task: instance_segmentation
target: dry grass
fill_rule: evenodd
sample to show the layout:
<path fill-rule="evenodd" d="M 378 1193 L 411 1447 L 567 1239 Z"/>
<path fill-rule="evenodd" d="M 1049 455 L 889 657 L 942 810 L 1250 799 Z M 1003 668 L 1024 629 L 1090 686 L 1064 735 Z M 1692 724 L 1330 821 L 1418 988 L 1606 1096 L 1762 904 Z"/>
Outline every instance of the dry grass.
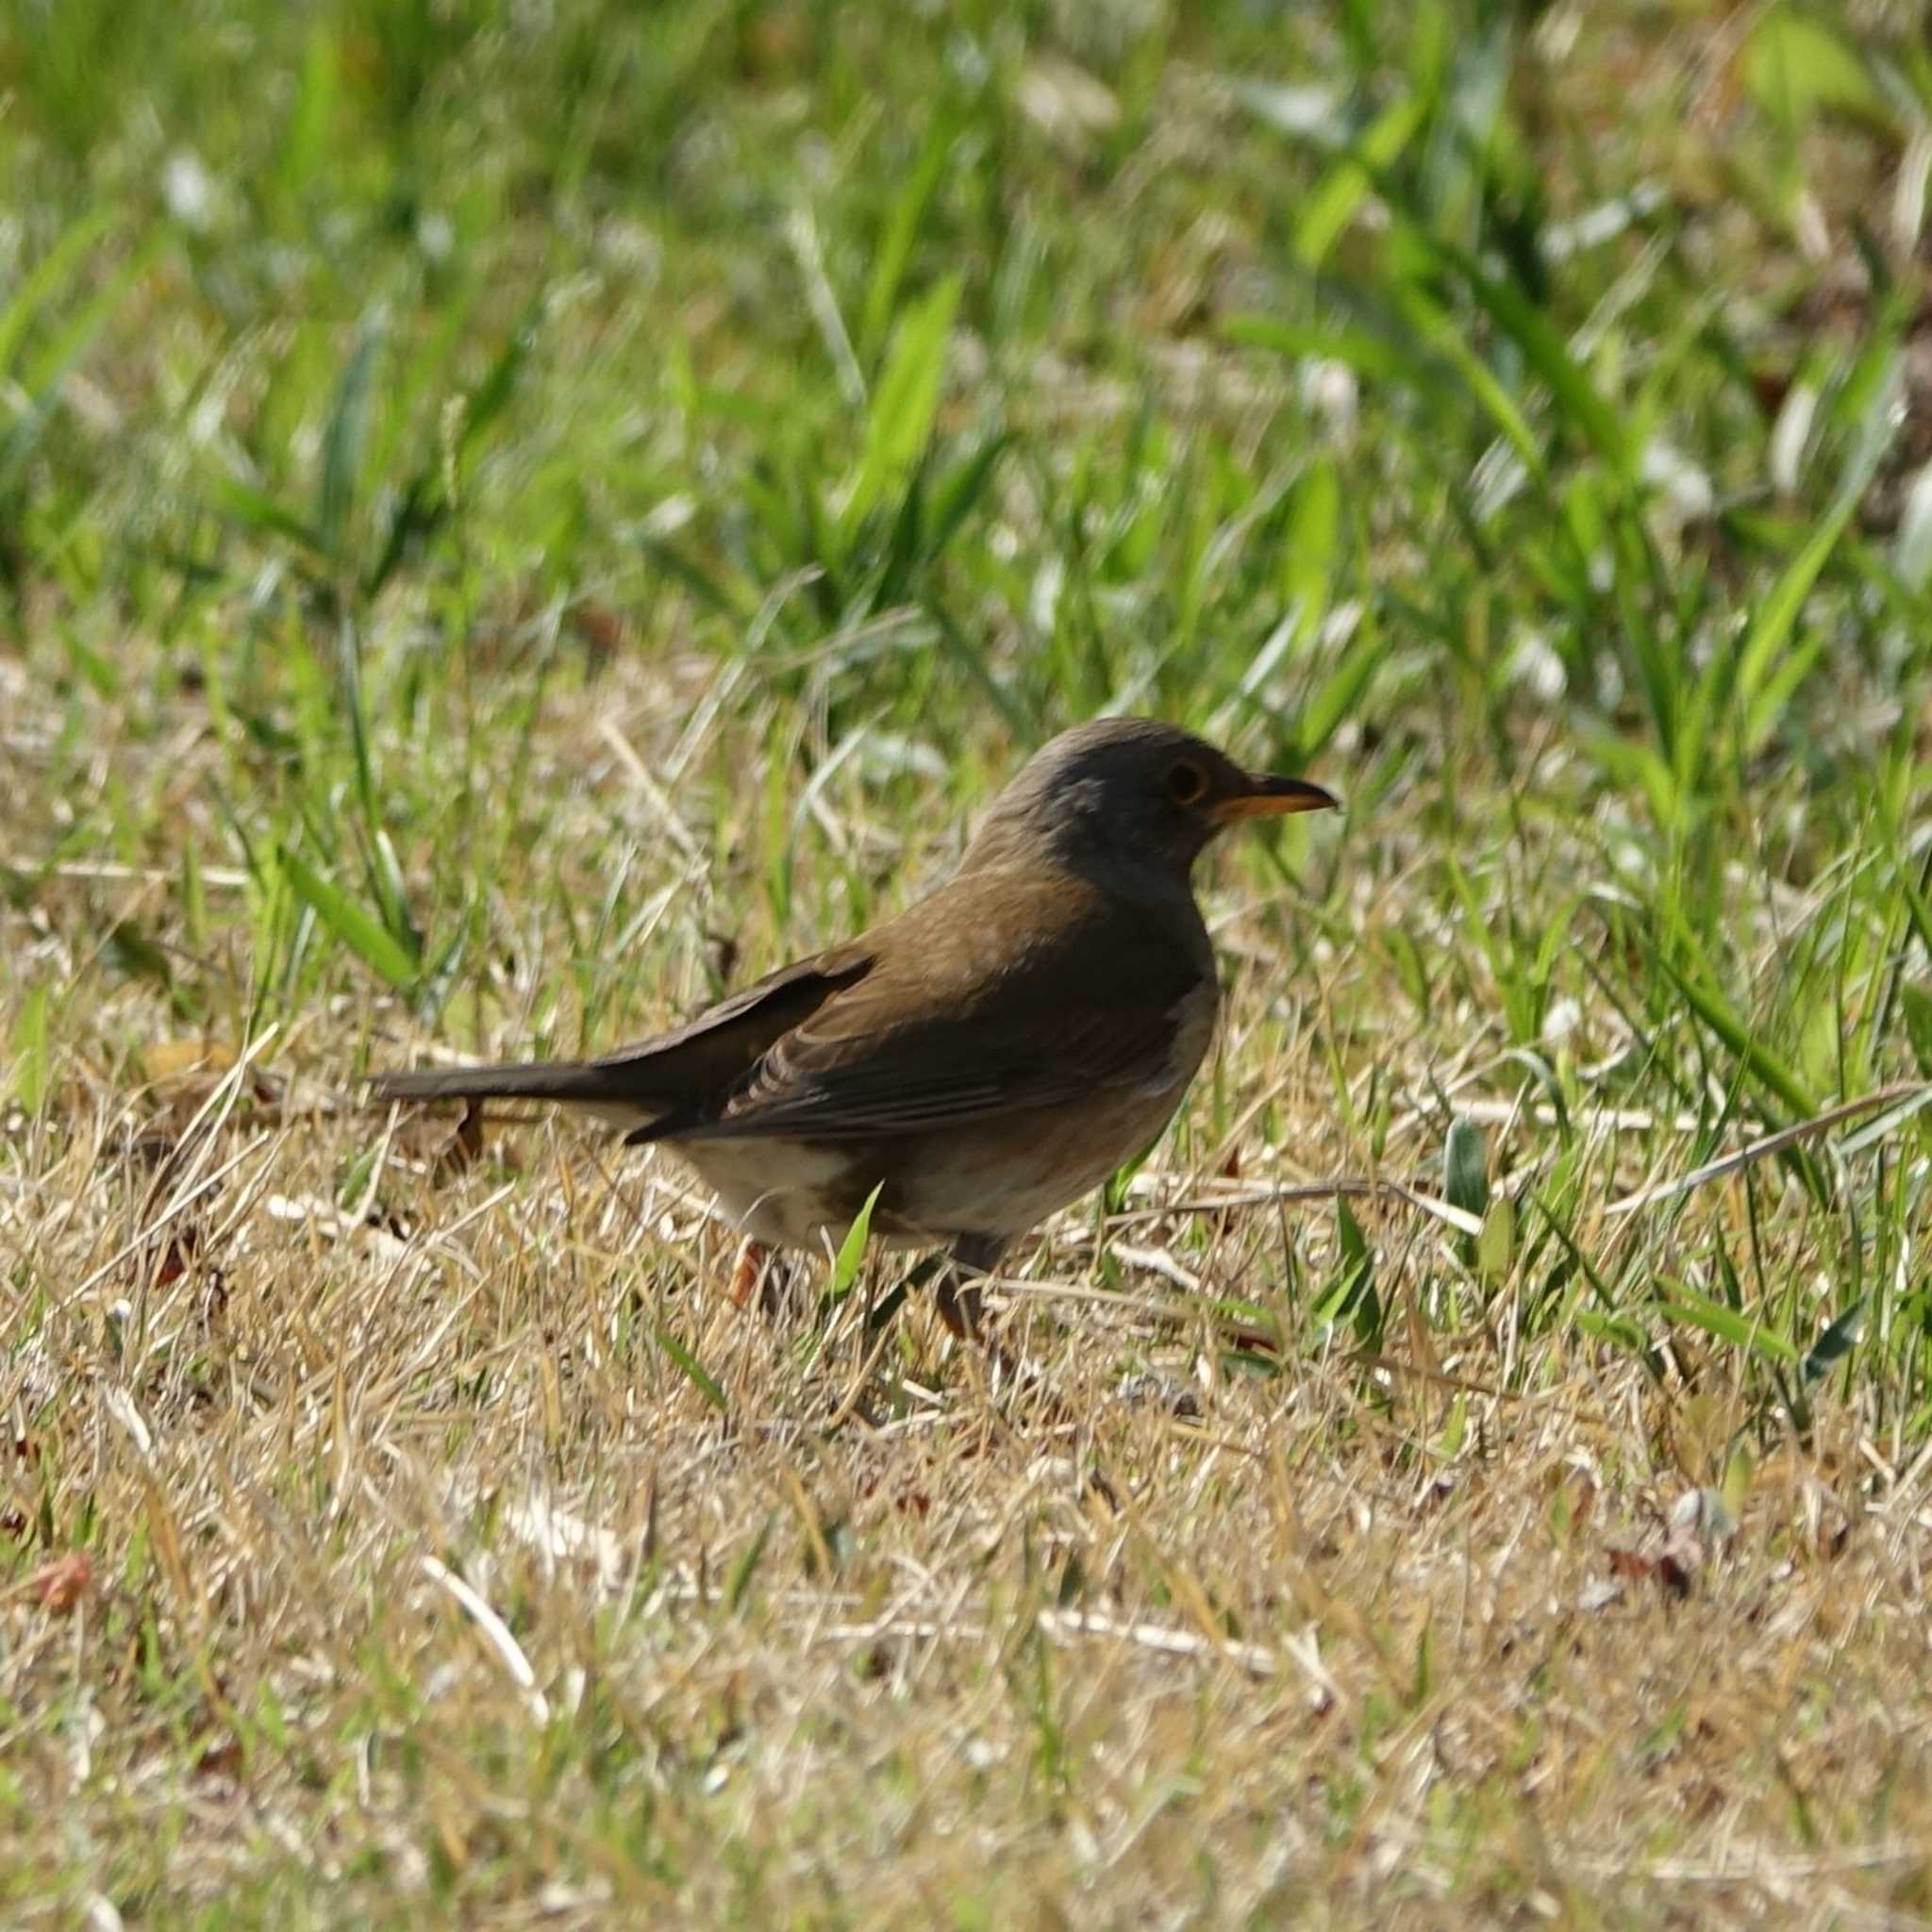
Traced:
<path fill-rule="evenodd" d="M 809 1268 L 775 1316 L 729 1304 L 729 1245 L 669 1171 L 549 1123 L 508 1126 L 467 1162 L 445 1123 L 369 1122 L 338 1097 L 373 1025 L 385 1059 L 408 1050 L 405 1024 L 341 1000 L 305 1014 L 251 1066 L 141 1085 L 128 1065 L 78 1065 L 34 1121 L 16 1120 L 0 1213 L 32 1290 L 7 1315 L 8 1532 L 36 1550 L 0 1607 L 6 1775 L 20 1804 L 63 1825 L 14 1849 L 13 1895 L 63 1917 L 117 1897 L 171 1919 L 219 1900 L 261 1913 L 298 1870 L 314 1920 L 592 1923 L 612 1909 L 720 1924 L 1446 1922 L 1911 1924 L 1926 1908 L 1932 1802 L 1923 1569 L 1932 1535 L 1932 1451 L 1901 1452 L 1834 1404 L 1807 1444 L 1746 1455 L 1755 1401 L 1732 1360 L 1674 1341 L 1657 1357 L 1609 1354 L 1557 1326 L 1525 1340 L 1509 1280 L 1474 1299 L 1463 1236 L 1403 1199 L 1358 1200 L 1390 1314 L 1376 1357 L 1292 1313 L 1334 1269 L 1334 1210 L 1256 1196 L 1360 1168 L 1322 1069 L 1321 1019 L 1369 954 L 1324 946 L 1312 982 L 1282 984 L 1267 970 L 1296 904 L 1238 860 L 1212 898 L 1240 989 L 1213 1080 L 1232 1098 L 1237 1180 L 1199 1104 L 1128 1195 L 1097 1274 L 1091 1215 L 1077 1211 L 1020 1266 L 1004 1301 L 1024 1385 L 999 1387 L 915 1305 L 874 1341 L 861 1292 L 825 1310 Z M 655 758 L 668 752 L 662 693 L 632 675 L 551 708 L 541 741 L 563 756 L 607 718 Z M 102 983 L 69 943 L 145 889 L 84 874 L 48 897 L 23 942 L 45 970 Z M 1602 1213 L 1629 1172 L 1610 1111 L 1583 1129 L 1591 1181 L 1575 1237 L 1603 1256 L 1637 1235 Z M 1438 1102 L 1402 1094 L 1381 1171 L 1419 1177 L 1442 1127 Z M 151 993 L 102 988 L 100 1050 L 166 1031 Z M 1734 1533 L 1683 1527 L 1699 1483 L 1728 1492 Z M 1519 1118 L 1498 1157 L 1537 1165 L 1547 1131 Z M 530 933 L 529 973 L 564 946 L 549 914 Z M 342 1178 L 371 1144 L 378 1161 L 345 1211 Z M 1695 1210 L 1733 1222 L 1744 1196 L 1730 1183 Z M 617 760 L 589 773 L 584 798 L 624 782 Z M 853 818 L 840 838 L 898 843 Z M 1272 1156 L 1246 1102 L 1266 1095 Z"/>

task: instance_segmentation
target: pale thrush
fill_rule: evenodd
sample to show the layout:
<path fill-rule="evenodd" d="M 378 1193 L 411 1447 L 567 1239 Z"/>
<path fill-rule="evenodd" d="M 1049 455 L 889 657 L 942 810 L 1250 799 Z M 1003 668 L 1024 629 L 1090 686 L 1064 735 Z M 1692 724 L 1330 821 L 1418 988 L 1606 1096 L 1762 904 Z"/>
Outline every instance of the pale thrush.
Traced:
<path fill-rule="evenodd" d="M 1251 774 L 1190 733 L 1156 721 L 1113 717 L 1074 727 L 1046 744 L 997 798 L 954 874 L 928 896 L 860 937 L 785 967 L 660 1036 L 591 1060 L 470 1066 L 382 1074 L 372 1085 L 377 1099 L 532 1098 L 580 1107 L 626 1129 L 626 1142 L 667 1145 L 711 1189 L 725 1218 L 760 1244 L 820 1249 L 841 1238 L 876 1186 L 872 1231 L 893 1246 L 949 1244 L 958 1266 L 941 1288 L 941 1311 L 957 1330 L 974 1326 L 978 1294 L 958 1278 L 990 1271 L 1008 1243 L 1143 1151 L 1169 1120 L 1208 1047 L 1221 1000 L 1213 951 L 1189 882 L 1193 860 L 1219 831 L 1242 819 L 1335 807 L 1331 793 L 1301 778 Z"/>

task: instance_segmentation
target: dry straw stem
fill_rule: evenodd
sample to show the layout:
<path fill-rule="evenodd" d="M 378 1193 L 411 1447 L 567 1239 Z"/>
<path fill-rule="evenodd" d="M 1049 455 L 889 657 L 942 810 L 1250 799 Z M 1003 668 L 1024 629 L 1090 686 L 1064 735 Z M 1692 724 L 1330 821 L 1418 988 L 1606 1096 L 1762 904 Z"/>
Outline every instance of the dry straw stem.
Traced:
<path fill-rule="evenodd" d="M 1618 1217 L 1683 1194 L 1714 1180 L 1732 1174 L 1768 1157 L 1801 1144 L 1857 1118 L 1889 1109 L 1886 1118 L 1859 1136 L 1848 1137 L 1844 1152 L 1856 1152 L 1877 1138 L 1900 1126 L 1932 1096 L 1932 1082 L 1915 1080 L 1891 1083 L 1874 1091 L 1843 1102 L 1810 1118 L 1760 1138 L 1729 1155 L 1714 1159 L 1671 1180 L 1653 1184 L 1611 1203 L 1604 1212 Z"/>

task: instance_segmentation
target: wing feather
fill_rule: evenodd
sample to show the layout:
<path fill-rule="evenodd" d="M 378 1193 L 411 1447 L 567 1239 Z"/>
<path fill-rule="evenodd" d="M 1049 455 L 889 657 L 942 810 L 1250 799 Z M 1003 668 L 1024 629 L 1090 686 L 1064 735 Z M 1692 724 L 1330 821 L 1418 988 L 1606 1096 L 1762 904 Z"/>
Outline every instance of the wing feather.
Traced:
<path fill-rule="evenodd" d="M 429 1069 L 380 1074 L 371 1081 L 375 1099 L 530 1098 L 575 1104 L 600 1110 L 675 1113 L 713 1105 L 748 1075 L 775 1042 L 831 997 L 863 978 L 873 960 L 861 945 L 849 945 L 814 956 L 772 974 L 668 1032 L 591 1059 Z"/>
<path fill-rule="evenodd" d="M 773 1137 L 858 1140 L 911 1134 L 1073 1101 L 1101 1086 L 1158 1083 L 1167 1075 L 1180 1008 L 1212 990 L 1212 954 L 1197 918 L 1177 933 L 1169 919 L 1133 920 L 1091 888 L 1066 878 L 994 874 L 964 876 L 872 938 L 873 970 L 841 989 L 776 1039 L 720 1106 L 683 1109 L 635 1130 L 632 1140 Z"/>

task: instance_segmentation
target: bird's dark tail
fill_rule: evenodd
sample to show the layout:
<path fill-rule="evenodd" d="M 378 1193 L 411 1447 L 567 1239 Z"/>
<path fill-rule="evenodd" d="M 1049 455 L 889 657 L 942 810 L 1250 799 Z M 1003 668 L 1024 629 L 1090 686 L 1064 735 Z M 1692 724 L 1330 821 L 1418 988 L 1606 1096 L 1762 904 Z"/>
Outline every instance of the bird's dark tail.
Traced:
<path fill-rule="evenodd" d="M 375 1102 L 520 1098 L 574 1105 L 608 1111 L 632 1122 L 663 1111 L 641 1097 L 636 1069 L 596 1061 L 552 1061 L 490 1064 L 387 1073 L 371 1076 L 367 1092 Z"/>

